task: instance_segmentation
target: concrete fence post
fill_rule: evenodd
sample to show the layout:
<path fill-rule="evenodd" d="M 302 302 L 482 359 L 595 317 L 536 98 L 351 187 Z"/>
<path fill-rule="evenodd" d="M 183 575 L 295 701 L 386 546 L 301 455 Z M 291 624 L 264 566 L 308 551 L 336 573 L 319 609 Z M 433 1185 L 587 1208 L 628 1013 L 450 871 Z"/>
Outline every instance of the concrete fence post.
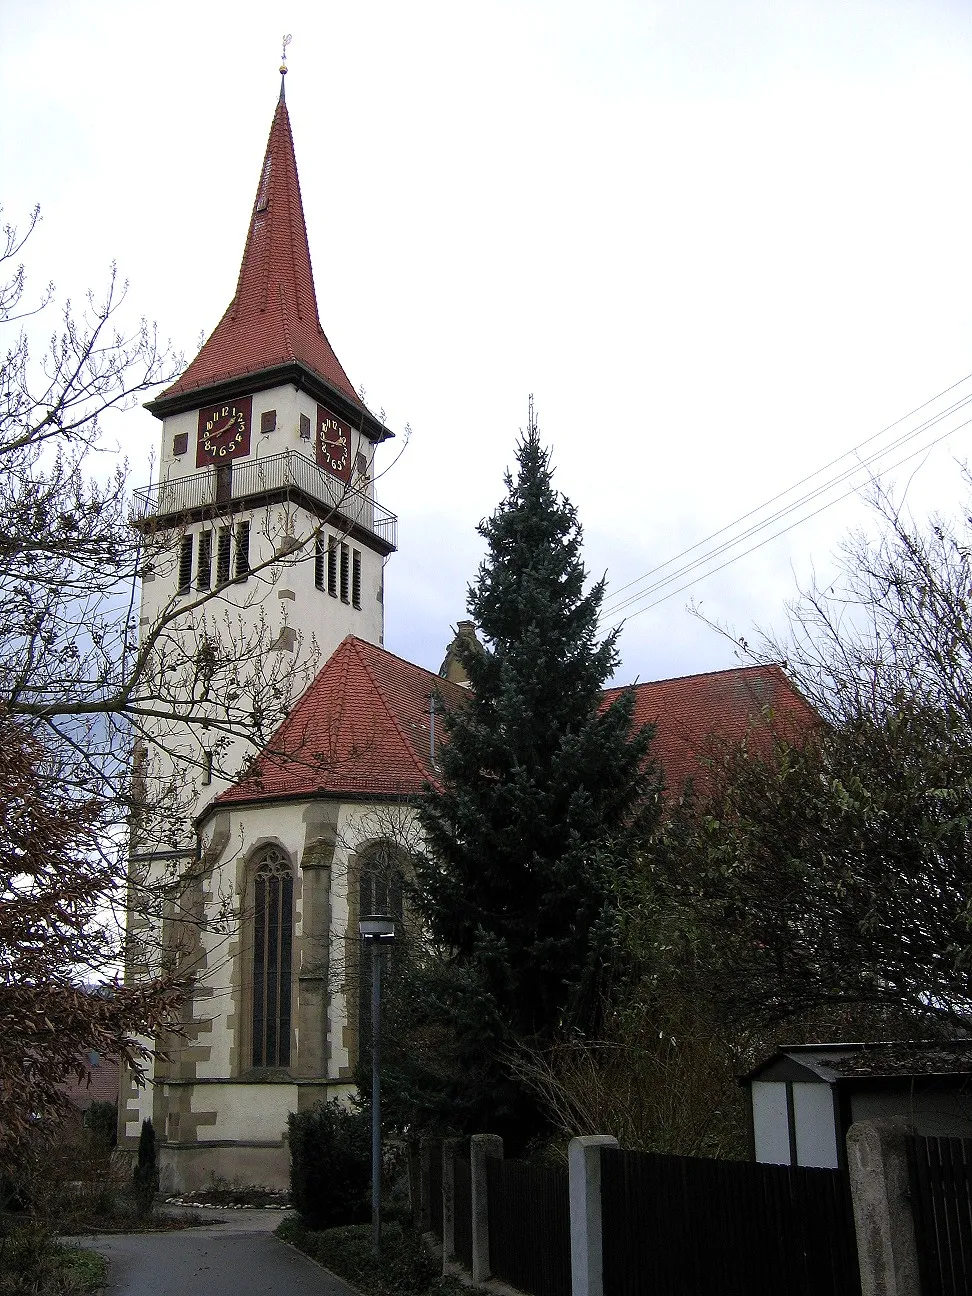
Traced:
<path fill-rule="evenodd" d="M 443 1275 L 448 1275 L 455 1258 L 455 1159 L 457 1153 L 467 1140 L 460 1138 L 446 1138 L 442 1144 L 442 1189 L 443 1223 L 442 1252 Z"/>
<path fill-rule="evenodd" d="M 417 1194 L 417 1202 L 413 1203 L 413 1218 L 420 1234 L 425 1234 L 431 1230 L 431 1170 L 432 1140 L 426 1136 L 421 1136 L 418 1143 Z"/>
<path fill-rule="evenodd" d="M 910 1188 L 905 1139 L 914 1129 L 904 1116 L 854 1123 L 847 1133 L 847 1152 L 861 1280 L 862 1296 L 921 1296 L 917 1246 L 910 1197 Z"/>
<path fill-rule="evenodd" d="M 472 1280 L 474 1284 L 481 1284 L 491 1277 L 489 1242 L 489 1230 L 487 1158 L 503 1158 L 503 1141 L 500 1136 L 484 1134 L 473 1135 L 470 1141 L 472 1234 Z"/>
<path fill-rule="evenodd" d="M 618 1141 L 610 1136 L 586 1136 L 572 1138 L 568 1151 L 571 1252 L 571 1278 L 572 1296 L 603 1296 L 602 1216 L 601 1211 L 601 1148 L 618 1148 Z"/>

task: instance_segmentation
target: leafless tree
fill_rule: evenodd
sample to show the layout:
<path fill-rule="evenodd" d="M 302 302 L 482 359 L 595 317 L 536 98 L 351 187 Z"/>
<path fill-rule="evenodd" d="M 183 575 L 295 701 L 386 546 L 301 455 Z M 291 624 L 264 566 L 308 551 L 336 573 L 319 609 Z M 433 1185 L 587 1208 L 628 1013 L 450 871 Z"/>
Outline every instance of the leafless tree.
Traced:
<path fill-rule="evenodd" d="M 21 231 L 7 224 L 0 240 L 0 326 L 7 334 L 0 364 L 0 723 L 20 764 L 13 806 L 42 809 L 51 843 L 50 864 L 6 842 L 0 865 L 0 999 L 23 1017 L 40 1089 L 23 1086 L 17 1049 L 26 1036 L 5 1031 L 0 1048 L 0 1101 L 15 1103 L 19 1125 L 47 1102 L 85 1047 L 138 1061 L 133 1031 L 170 1025 L 179 982 L 169 959 L 147 950 L 170 918 L 209 920 L 180 908 L 179 887 L 195 895 L 193 863 L 177 862 L 154 874 L 126 870 L 133 837 L 165 847 L 168 834 L 183 832 L 194 797 L 200 747 L 212 754 L 217 775 L 239 772 L 221 760 L 232 746 L 262 747 L 314 670 L 317 646 L 294 639 L 288 651 L 270 651 L 277 630 L 238 594 L 226 598 L 231 579 L 157 607 L 148 624 L 140 624 L 139 581 L 175 561 L 178 531 L 133 526 L 127 471 L 111 435 L 112 418 L 179 373 L 183 362 L 144 319 L 130 325 L 127 289 L 112 265 L 104 294 L 57 307 L 53 285 L 33 295 L 21 259 L 40 214 L 35 210 Z M 300 534 L 286 505 L 266 513 L 264 556 L 249 569 L 251 604 L 266 596 L 279 570 L 312 554 L 317 527 Z M 86 986 L 127 964 L 152 971 L 138 987 L 92 995 Z M 122 917 L 134 901 L 147 915 L 124 935 Z M 30 959 L 17 932 L 28 923 Z"/>
<path fill-rule="evenodd" d="M 0 712 L 0 1159 L 28 1140 L 53 1138 L 69 1102 L 61 1083 L 70 1073 L 85 1078 L 89 1050 L 119 1058 L 139 1073 L 148 1053 L 139 1036 L 172 1027 L 183 987 L 171 969 L 141 984 L 126 986 L 105 978 L 105 969 L 120 958 L 119 933 L 105 911 L 125 883 L 98 844 L 107 806 L 95 798 L 83 799 L 48 776 L 46 752 L 20 722 Z"/>

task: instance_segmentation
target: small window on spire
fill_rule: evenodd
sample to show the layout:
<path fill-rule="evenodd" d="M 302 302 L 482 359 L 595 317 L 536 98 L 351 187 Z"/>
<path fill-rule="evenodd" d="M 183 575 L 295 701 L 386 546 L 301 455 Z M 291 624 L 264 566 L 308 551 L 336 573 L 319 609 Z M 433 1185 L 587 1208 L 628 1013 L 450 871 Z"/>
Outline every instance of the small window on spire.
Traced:
<path fill-rule="evenodd" d="M 230 566 L 232 535 L 230 527 L 221 527 L 218 533 L 217 564 L 217 584 L 222 585 L 230 579 Z"/>
<path fill-rule="evenodd" d="M 316 588 L 323 591 L 326 587 L 327 540 L 322 532 L 317 534 L 315 546 L 315 584 Z"/>
<path fill-rule="evenodd" d="M 268 207 L 268 193 L 272 162 L 272 158 L 267 156 L 262 175 L 255 208 L 256 213 L 263 213 Z"/>
<path fill-rule="evenodd" d="M 332 537 L 328 537 L 327 574 L 328 594 L 333 597 L 338 597 L 338 550 L 337 541 Z"/>

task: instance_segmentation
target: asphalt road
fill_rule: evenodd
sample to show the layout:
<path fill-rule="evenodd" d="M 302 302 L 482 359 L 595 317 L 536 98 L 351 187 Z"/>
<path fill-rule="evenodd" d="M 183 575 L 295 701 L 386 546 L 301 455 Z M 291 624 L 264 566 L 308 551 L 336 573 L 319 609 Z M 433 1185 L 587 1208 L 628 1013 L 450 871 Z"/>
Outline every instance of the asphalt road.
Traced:
<path fill-rule="evenodd" d="M 214 1226 L 184 1229 L 180 1231 L 101 1236 L 83 1239 L 81 1245 L 97 1250 L 109 1258 L 110 1268 L 107 1296 L 262 1296 L 267 1292 L 279 1296 L 357 1296 L 355 1290 L 271 1234 L 280 1221 L 280 1212 L 241 1211 L 225 1213 L 226 1222 Z M 224 1213 L 205 1211 L 207 1219 Z"/>

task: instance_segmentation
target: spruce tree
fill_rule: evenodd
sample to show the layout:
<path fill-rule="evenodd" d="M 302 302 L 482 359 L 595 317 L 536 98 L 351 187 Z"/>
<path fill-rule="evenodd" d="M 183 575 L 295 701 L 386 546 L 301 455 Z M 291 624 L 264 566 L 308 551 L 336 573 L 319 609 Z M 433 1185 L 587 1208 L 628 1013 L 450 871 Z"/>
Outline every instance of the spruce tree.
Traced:
<path fill-rule="evenodd" d="M 574 507 L 553 488 L 550 452 L 542 446 L 531 409 L 530 425 L 517 446 L 517 476 L 506 473 L 506 496 L 492 517 L 479 525 L 488 550 L 468 597 L 468 611 L 479 628 L 486 651 L 458 648 L 472 685 L 468 702 L 447 715 L 437 791 L 429 791 L 419 812 L 428 848 L 418 866 L 421 904 L 434 942 L 448 953 L 449 976 L 437 999 L 440 1017 L 448 1021 L 459 1064 L 448 1117 L 453 1125 L 524 1135 L 530 1106 L 508 1075 L 503 1061 L 518 1040 L 541 1041 L 569 1031 L 594 1032 L 617 932 L 610 874 L 632 834 L 657 807 L 658 773 L 649 759 L 651 728 L 632 732 L 633 693 L 623 693 L 605 708 L 602 691 L 618 663 L 617 629 L 599 640 L 597 623 L 605 588 L 603 579 L 586 591 L 581 528 Z"/>
<path fill-rule="evenodd" d="M 140 1217 L 150 1214 L 159 1183 L 159 1176 L 157 1164 L 156 1136 L 151 1118 L 142 1121 L 136 1163 L 133 1169 L 133 1182 L 137 1209 Z"/>

